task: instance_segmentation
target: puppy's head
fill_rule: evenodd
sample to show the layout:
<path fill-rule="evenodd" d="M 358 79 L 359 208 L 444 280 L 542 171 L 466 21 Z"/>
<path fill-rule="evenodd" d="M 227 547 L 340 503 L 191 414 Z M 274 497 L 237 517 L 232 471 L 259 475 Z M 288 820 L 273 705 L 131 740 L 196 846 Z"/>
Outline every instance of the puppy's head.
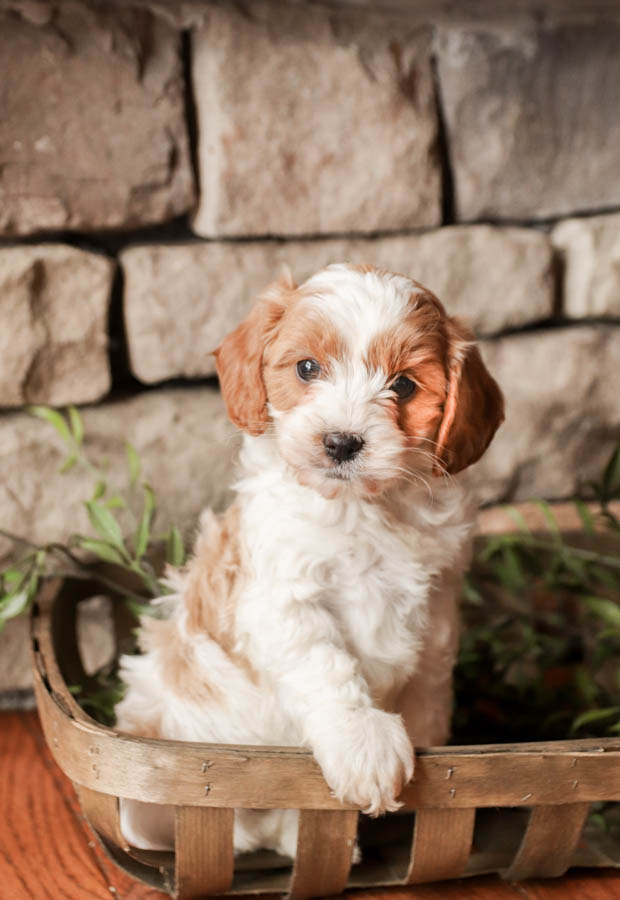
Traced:
<path fill-rule="evenodd" d="M 331 265 L 298 287 L 288 275 L 269 287 L 258 300 L 247 319 L 216 350 L 217 369 L 229 415 L 237 426 L 256 436 L 273 427 L 278 450 L 299 481 L 330 498 L 346 492 L 362 495 L 378 494 L 397 482 L 431 474 L 456 473 L 475 462 L 483 453 L 504 417 L 502 393 L 482 362 L 472 334 L 456 320 L 447 316 L 438 298 L 415 281 L 370 267 Z"/>

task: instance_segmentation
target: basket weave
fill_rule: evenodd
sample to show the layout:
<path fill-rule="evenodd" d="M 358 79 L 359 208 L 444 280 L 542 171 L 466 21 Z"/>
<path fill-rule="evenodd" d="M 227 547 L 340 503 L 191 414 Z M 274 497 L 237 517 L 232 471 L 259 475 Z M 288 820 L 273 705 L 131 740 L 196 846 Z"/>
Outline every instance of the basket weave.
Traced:
<path fill-rule="evenodd" d="M 45 737 L 56 762 L 74 783 L 88 821 L 113 860 L 132 875 L 181 899 L 214 894 L 282 891 L 296 899 L 340 894 L 347 886 L 404 885 L 496 871 L 512 880 L 562 875 L 570 865 L 612 865 L 620 862 L 591 850 L 580 838 L 592 801 L 620 800 L 620 741 L 613 739 L 427 749 L 418 753 L 414 781 L 401 794 L 405 810 L 415 810 L 415 817 L 396 814 L 377 821 L 384 846 L 369 854 L 369 860 L 350 869 L 359 811 L 334 799 L 312 755 L 303 749 L 203 744 L 138 738 L 119 733 L 92 720 L 73 699 L 67 684 L 89 684 L 78 651 L 76 611 L 81 600 L 108 592 L 94 581 L 56 580 L 44 584 L 32 613 L 32 650 L 36 699 Z M 249 859 L 233 859 L 234 808 L 292 808 L 300 810 L 299 840 L 294 864 L 264 853 Z M 119 797 L 175 806 L 175 854 L 140 851 L 126 846 L 119 825 Z M 129 626 L 123 603 L 114 603 L 117 649 L 122 648 Z"/>

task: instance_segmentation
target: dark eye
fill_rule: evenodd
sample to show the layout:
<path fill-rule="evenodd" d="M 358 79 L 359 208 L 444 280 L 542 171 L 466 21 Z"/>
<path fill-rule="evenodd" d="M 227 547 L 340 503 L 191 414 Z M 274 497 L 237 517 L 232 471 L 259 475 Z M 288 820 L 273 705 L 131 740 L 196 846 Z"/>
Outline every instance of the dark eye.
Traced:
<path fill-rule="evenodd" d="M 299 378 L 303 381 L 307 382 L 319 377 L 321 370 L 320 365 L 313 359 L 305 359 L 299 362 L 298 362 L 296 367 Z"/>
<path fill-rule="evenodd" d="M 416 384 L 410 379 L 403 375 L 399 375 L 391 385 L 391 389 L 396 394 L 399 399 L 406 399 L 412 395 L 416 388 Z"/>

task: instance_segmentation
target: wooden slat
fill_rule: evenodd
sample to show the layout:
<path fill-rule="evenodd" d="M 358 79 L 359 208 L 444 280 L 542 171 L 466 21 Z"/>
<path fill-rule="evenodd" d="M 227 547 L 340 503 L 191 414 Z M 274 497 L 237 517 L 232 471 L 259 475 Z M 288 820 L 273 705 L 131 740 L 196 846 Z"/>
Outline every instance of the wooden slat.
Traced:
<path fill-rule="evenodd" d="M 78 785 L 78 795 L 82 809 L 88 822 L 94 830 L 111 842 L 123 849 L 129 849 L 120 829 L 119 804 L 117 796 L 106 794 Z"/>
<path fill-rule="evenodd" d="M 536 807 L 532 809 L 526 831 L 512 864 L 504 874 L 505 879 L 516 881 L 536 877 L 554 877 L 562 875 L 567 869 L 581 835 L 590 806 L 588 803 L 573 803 L 555 807 Z"/>
<path fill-rule="evenodd" d="M 411 860 L 405 883 L 410 884 L 444 880 L 458 877 L 462 875 L 470 855 L 475 817 L 475 808 L 468 809 L 420 809 L 416 814 Z"/>
<path fill-rule="evenodd" d="M 289 894 L 289 900 L 305 900 L 312 897 L 322 897 L 339 895 L 345 888 L 349 875 L 357 829 L 358 812 L 352 811 L 303 810 L 300 814 L 297 850 Z"/>
<path fill-rule="evenodd" d="M 232 885 L 234 865 L 233 844 L 234 810 L 229 808 L 205 808 L 188 806 L 175 808 L 175 896 L 181 900 L 225 893 Z"/>
<path fill-rule="evenodd" d="M 231 746 L 145 739 L 117 733 L 96 723 L 72 720 L 36 671 L 34 677 L 35 693 L 46 737 L 57 763 L 74 782 L 107 793 L 151 803 L 254 808 L 342 809 L 342 804 L 332 796 L 312 755 L 303 749 Z M 415 778 L 400 796 L 407 808 L 440 807 L 523 806 L 556 804 L 564 802 L 620 801 L 620 750 L 604 750 L 605 742 L 583 742 L 581 752 L 576 741 L 570 750 L 564 750 L 560 741 L 557 750 L 524 752 L 509 746 L 499 751 L 463 753 L 450 748 L 418 753 Z M 204 763 L 208 763 L 210 791 L 204 792 Z M 97 760 L 97 771 L 92 770 L 93 754 Z"/>

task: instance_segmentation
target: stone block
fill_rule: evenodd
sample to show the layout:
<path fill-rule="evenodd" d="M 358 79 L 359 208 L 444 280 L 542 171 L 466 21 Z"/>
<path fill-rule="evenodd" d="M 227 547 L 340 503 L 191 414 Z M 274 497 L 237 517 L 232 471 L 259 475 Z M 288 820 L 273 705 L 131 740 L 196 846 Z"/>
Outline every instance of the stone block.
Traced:
<path fill-rule="evenodd" d="M 364 13 L 335 18 L 330 13 L 297 6 L 253 6 L 251 15 L 230 5 L 211 8 L 206 26 L 193 33 L 193 80 L 198 120 L 201 197 L 193 228 L 202 236 L 241 235 L 307 235 L 343 232 L 371 232 L 438 225 L 441 217 L 440 169 L 437 151 L 437 118 L 431 69 L 430 30 L 375 18 L 368 20 Z"/>
<path fill-rule="evenodd" d="M 511 219 L 547 218 L 620 204 L 620 119 L 617 114 L 617 86 L 620 79 L 620 26 L 616 21 L 592 25 L 531 28 L 509 27 L 490 29 L 471 27 L 440 28 L 437 47 L 440 87 L 453 174 L 457 218 L 468 221 L 487 217 Z"/>
<path fill-rule="evenodd" d="M 339 239 L 283 242 L 267 241 L 247 243 L 208 242 L 179 245 L 150 245 L 128 249 L 120 256 L 125 276 L 125 315 L 132 370 L 143 382 L 152 383 L 180 376 L 195 377 L 215 374 L 212 351 L 246 314 L 258 292 L 287 264 L 299 282 L 329 263 L 346 261 L 375 264 L 414 277 L 437 293 L 451 313 L 461 315 L 481 334 L 488 334 L 550 317 L 553 305 L 552 253 L 547 235 L 533 230 L 482 226 L 444 228 L 427 234 L 375 239 Z"/>
<path fill-rule="evenodd" d="M 554 228 L 551 235 L 553 243 L 562 257 L 564 274 L 563 283 L 563 313 L 572 318 L 595 317 L 620 317 L 620 215 L 609 215 L 565 220 Z"/>
<path fill-rule="evenodd" d="M 618 373 L 620 369 L 620 326 L 580 326 L 517 335 L 482 343 L 482 351 L 488 366 L 504 391 L 506 402 L 506 419 L 484 457 L 472 470 L 483 500 L 487 502 L 523 500 L 539 497 L 553 499 L 571 497 L 581 484 L 599 477 L 620 434 L 620 405 L 618 401 Z"/>
<path fill-rule="evenodd" d="M 179 33 L 145 11 L 107 7 L 91 8 L 79 2 L 50 3 L 48 16 L 33 17 L 26 5 L 13 14 L 0 12 L 0 46 L 3 104 L 0 120 L 0 233 L 18 235 L 47 230 L 85 230 L 134 227 L 160 222 L 187 211 L 193 205 L 194 189 L 184 117 L 184 90 Z"/>
<path fill-rule="evenodd" d="M 15 406 L 31 402 L 55 405 L 90 402 L 101 398 L 109 389 L 110 377 L 107 349 L 107 316 L 115 263 L 105 257 L 63 245 L 41 244 L 42 245 L 0 248 L 0 406 Z"/>

